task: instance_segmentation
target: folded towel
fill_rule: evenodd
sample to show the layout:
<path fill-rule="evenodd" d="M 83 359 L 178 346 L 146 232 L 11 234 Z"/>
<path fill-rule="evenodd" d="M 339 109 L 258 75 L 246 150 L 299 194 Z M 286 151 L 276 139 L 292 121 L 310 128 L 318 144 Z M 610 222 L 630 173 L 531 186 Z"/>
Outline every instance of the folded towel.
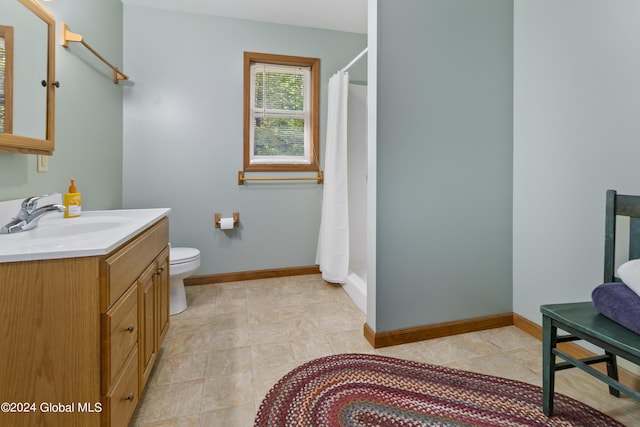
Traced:
<path fill-rule="evenodd" d="M 618 268 L 617 273 L 618 277 L 630 288 L 637 294 L 640 295 L 640 259 L 635 259 L 624 263 Z"/>
<path fill-rule="evenodd" d="M 597 286 L 592 293 L 592 299 L 595 309 L 601 314 L 635 332 L 640 334 L 640 296 L 630 289 L 626 284 L 617 282 L 618 283 L 605 283 Z"/>

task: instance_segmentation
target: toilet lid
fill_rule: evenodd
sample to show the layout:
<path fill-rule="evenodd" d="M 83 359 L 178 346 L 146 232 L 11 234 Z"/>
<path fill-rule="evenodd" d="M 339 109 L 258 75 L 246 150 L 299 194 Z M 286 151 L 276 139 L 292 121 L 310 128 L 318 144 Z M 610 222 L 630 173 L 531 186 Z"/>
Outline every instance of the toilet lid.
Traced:
<path fill-rule="evenodd" d="M 199 250 L 194 248 L 180 247 L 170 247 L 170 264 L 176 264 L 188 262 L 192 261 L 196 259 L 200 256 Z"/>

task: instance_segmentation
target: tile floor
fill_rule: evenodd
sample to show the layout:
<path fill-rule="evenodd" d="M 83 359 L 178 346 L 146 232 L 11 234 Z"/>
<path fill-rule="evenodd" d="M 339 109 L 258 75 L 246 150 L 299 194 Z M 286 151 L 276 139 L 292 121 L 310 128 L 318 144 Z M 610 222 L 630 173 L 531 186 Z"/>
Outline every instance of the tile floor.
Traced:
<path fill-rule="evenodd" d="M 293 368 L 309 360 L 331 354 L 351 352 L 374 353 L 479 372 L 541 385 L 541 343 L 513 326 L 373 350 L 363 336 L 363 328 L 366 318 L 339 287 L 324 282 L 319 275 L 289 277 L 187 287 L 189 309 L 172 317 L 170 329 L 130 427 L 149 426 L 225 426 L 250 427 L 262 398 L 276 381 Z M 580 400 L 608 414 L 628 426 L 640 426 L 640 404 L 626 397 L 618 399 L 609 396 L 606 386 L 577 369 L 557 373 L 556 391 Z"/>

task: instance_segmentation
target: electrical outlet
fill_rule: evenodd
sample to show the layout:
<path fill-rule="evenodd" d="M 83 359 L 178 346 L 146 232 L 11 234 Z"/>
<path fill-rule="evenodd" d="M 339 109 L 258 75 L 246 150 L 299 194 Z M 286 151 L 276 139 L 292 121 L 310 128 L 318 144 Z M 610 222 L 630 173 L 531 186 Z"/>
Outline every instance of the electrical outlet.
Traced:
<path fill-rule="evenodd" d="M 37 155 L 37 172 L 48 172 L 48 156 L 44 155 Z"/>

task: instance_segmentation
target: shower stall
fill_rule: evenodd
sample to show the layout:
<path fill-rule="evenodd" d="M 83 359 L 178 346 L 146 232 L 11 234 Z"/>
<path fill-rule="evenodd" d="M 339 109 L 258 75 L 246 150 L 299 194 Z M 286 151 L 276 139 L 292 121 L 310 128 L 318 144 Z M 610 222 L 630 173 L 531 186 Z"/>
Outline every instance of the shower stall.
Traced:
<path fill-rule="evenodd" d="M 327 123 L 327 135 L 325 149 L 325 178 L 321 219 L 316 260 L 325 281 L 342 284 L 343 288 L 362 312 L 366 314 L 367 300 L 367 173 L 368 162 L 367 111 L 367 85 L 349 84 L 349 74 L 345 71 L 366 53 L 366 49 L 350 63 L 331 77 L 329 84 Z"/>
<path fill-rule="evenodd" d="M 349 84 L 347 132 L 347 166 L 348 188 L 349 224 L 349 272 L 344 284 L 344 289 L 358 307 L 366 314 L 367 272 L 367 120 L 367 85 Z"/>

